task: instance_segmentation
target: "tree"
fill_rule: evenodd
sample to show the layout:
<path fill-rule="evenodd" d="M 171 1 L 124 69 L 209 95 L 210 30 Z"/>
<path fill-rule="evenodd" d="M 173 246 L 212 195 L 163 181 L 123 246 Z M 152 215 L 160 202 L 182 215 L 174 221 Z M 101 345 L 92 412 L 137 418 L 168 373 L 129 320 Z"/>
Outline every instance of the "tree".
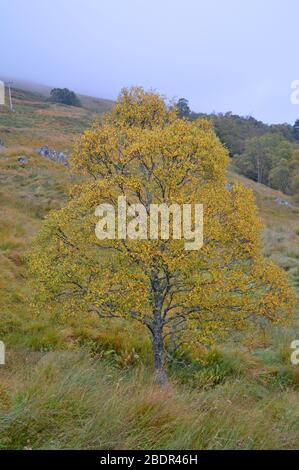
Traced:
<path fill-rule="evenodd" d="M 80 107 L 81 105 L 80 101 L 77 96 L 74 92 L 66 88 L 60 89 L 62 88 L 55 88 L 51 90 L 50 95 L 50 101 L 63 104 L 65 105 L 74 106 Z"/>
<path fill-rule="evenodd" d="M 287 140 L 291 142 L 295 142 L 293 126 L 287 123 L 282 123 L 284 124 L 273 124 L 269 126 L 269 128 L 270 132 L 279 134 L 282 137 Z"/>
<path fill-rule="evenodd" d="M 192 120 L 205 117 L 212 120 L 216 134 L 229 151 L 231 157 L 233 157 L 244 153 L 245 149 L 245 145 L 248 140 L 254 137 L 260 137 L 266 134 L 276 134 L 292 143 L 295 142 L 294 131 L 293 126 L 287 123 L 281 124 L 275 124 L 269 125 L 257 120 L 250 115 L 245 117 L 233 114 L 231 112 L 207 115 L 192 112 L 189 117 Z"/>
<path fill-rule="evenodd" d="M 54 312 L 66 315 L 97 315 L 100 319 L 119 318 L 141 323 L 151 338 L 156 381 L 163 384 L 166 380 L 166 364 L 179 347 L 195 348 L 202 344 L 210 344 L 233 328 L 244 328 L 249 322 L 264 319 L 274 322 L 284 321 L 292 314 L 295 298 L 283 272 L 261 255 L 260 226 L 252 192 L 238 184 L 229 189 L 226 184 L 227 152 L 220 144 L 209 123 L 204 120 L 191 122 L 177 118 L 175 109 L 169 110 L 159 95 L 144 92 L 141 88 L 123 90 L 114 108 L 104 121 L 87 130 L 77 143 L 71 163 L 74 170 L 86 178 L 73 188 L 67 205 L 49 216 L 35 242 L 29 258 L 29 265 L 37 295 L 36 303 Z M 152 203 L 165 204 L 204 204 L 204 244 L 201 250 L 185 251 L 184 240 L 168 239 L 149 240 L 139 239 L 140 229 L 136 223 L 135 203 L 142 203 L 148 212 Z M 100 203 L 110 203 L 116 208 L 119 196 L 125 197 L 131 209 L 130 221 L 135 221 L 136 239 L 98 240 L 95 235 L 95 226 L 99 220 L 94 211 Z"/>
<path fill-rule="evenodd" d="M 189 117 L 191 112 L 189 107 L 189 103 L 187 99 L 183 98 L 180 98 L 177 103 L 176 105 L 178 112 L 179 116 L 183 118 L 184 117 Z"/>
<path fill-rule="evenodd" d="M 271 187 L 275 189 L 280 190 L 285 193 L 289 193 L 291 181 L 291 169 L 290 164 L 287 160 L 283 159 L 269 172 L 269 183 Z"/>
<path fill-rule="evenodd" d="M 289 162 L 291 160 L 294 148 L 293 144 L 288 141 L 278 134 L 274 133 L 270 133 L 259 137 L 254 137 L 246 141 L 244 153 L 239 156 L 234 158 L 234 162 L 241 171 L 242 173 L 260 183 L 271 185 L 271 176 L 273 181 L 275 179 L 276 189 L 282 189 L 285 187 L 285 180 L 280 187 L 277 187 L 278 181 L 276 175 L 283 171 L 283 166 L 282 161 Z M 275 170 L 276 167 L 280 167 L 279 168 Z"/>
<path fill-rule="evenodd" d="M 298 194 L 299 192 L 299 150 L 297 149 L 296 149 L 293 154 L 292 159 L 290 163 L 291 174 L 290 181 L 290 190 L 291 194 Z"/>
<path fill-rule="evenodd" d="M 294 137 L 298 142 L 299 140 L 299 119 L 297 119 L 294 124 L 293 127 L 293 131 Z"/>
<path fill-rule="evenodd" d="M 248 139 L 261 136 L 268 131 L 268 126 L 260 121 L 258 121 L 251 116 L 245 117 L 228 113 L 224 114 L 220 113 L 219 114 L 211 116 L 215 129 L 216 134 L 224 145 L 228 148 L 231 157 L 233 157 L 244 152 L 245 148 L 245 144 Z"/>

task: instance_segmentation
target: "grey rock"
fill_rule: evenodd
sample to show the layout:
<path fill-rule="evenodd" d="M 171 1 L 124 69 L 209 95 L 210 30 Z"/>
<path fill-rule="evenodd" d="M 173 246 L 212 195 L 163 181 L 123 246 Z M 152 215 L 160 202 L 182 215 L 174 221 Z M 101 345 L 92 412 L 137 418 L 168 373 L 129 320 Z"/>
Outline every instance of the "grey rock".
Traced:
<path fill-rule="evenodd" d="M 291 208 L 294 206 L 288 201 L 282 199 L 278 197 L 277 197 L 275 198 L 274 199 L 274 200 L 277 204 L 281 206 L 285 206 Z"/>
<path fill-rule="evenodd" d="M 25 165 L 28 164 L 29 160 L 29 158 L 27 156 L 23 155 L 19 156 L 17 158 L 18 163 L 23 164 L 21 165 Z"/>
<path fill-rule="evenodd" d="M 67 167 L 69 166 L 68 160 L 66 155 L 62 152 L 58 152 L 55 150 L 49 148 L 48 145 L 45 145 L 36 150 L 38 154 L 53 161 L 55 161 Z"/>
<path fill-rule="evenodd" d="M 37 148 L 37 153 L 42 156 L 49 157 L 50 155 L 50 150 L 48 146 L 46 145 L 43 146 L 38 149 Z"/>

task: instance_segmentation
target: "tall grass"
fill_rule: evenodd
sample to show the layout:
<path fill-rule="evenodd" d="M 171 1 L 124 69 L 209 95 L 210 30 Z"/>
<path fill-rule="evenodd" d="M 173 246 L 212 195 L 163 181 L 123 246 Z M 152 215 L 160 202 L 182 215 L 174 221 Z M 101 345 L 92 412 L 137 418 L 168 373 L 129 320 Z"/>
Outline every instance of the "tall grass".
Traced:
<path fill-rule="evenodd" d="M 260 382 L 245 376 L 229 379 L 209 390 L 191 389 L 174 384 L 167 390 L 161 390 L 152 383 L 150 371 L 141 367 L 125 372 L 107 365 L 105 361 L 97 360 L 82 352 L 47 353 L 41 356 L 15 352 L 9 359 L 9 369 L 1 380 L 0 399 L 0 444 L 2 449 L 68 449 L 243 449 L 296 448 L 298 444 L 299 419 L 299 392 L 291 387 L 269 389 Z"/>

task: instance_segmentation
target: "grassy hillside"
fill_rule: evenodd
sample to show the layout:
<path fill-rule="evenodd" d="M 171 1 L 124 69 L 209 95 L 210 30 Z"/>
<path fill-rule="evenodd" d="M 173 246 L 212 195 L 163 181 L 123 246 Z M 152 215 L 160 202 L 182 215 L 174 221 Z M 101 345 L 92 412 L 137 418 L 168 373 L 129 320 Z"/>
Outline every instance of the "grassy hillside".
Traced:
<path fill-rule="evenodd" d="M 11 113 L 7 107 L 0 106 L 0 138 L 8 147 L 12 147 L 16 150 L 23 148 L 33 149 L 38 146 L 45 145 L 54 146 L 58 151 L 68 152 L 70 151 L 76 137 L 95 120 L 100 118 L 100 116 L 111 108 L 111 101 L 87 97 L 83 97 L 82 103 L 84 107 L 80 108 L 50 103 L 44 95 L 36 92 L 12 89 L 13 109 Z"/>
<path fill-rule="evenodd" d="M 257 183 L 231 170 L 229 174 L 230 181 L 237 181 L 251 189 L 254 193 L 264 227 L 263 235 L 264 253 L 274 261 L 288 271 L 296 278 L 298 277 L 299 259 L 299 206 L 292 198 L 287 196 L 281 192 L 270 188 L 262 184 Z M 278 203 L 280 202 L 287 202 L 288 206 Z"/>
<path fill-rule="evenodd" d="M 171 387 L 163 392 L 152 383 L 150 346 L 143 338 L 142 329 L 129 327 L 121 323 L 110 325 L 93 319 L 51 323 L 41 314 L 35 318 L 30 308 L 31 293 L 25 284 L 26 272 L 23 256 L 48 212 L 63 205 L 73 178 L 69 170 L 34 153 L 32 149 L 45 143 L 59 150 L 69 150 L 75 138 L 98 115 L 88 110 L 51 105 L 34 93 L 14 90 L 16 113 L 1 112 L 0 117 L 0 137 L 8 146 L 0 152 L 0 340 L 5 342 L 7 349 L 6 366 L 0 366 L 0 448 L 34 449 L 42 448 L 169 449 L 235 449 L 298 448 L 299 388 L 299 369 L 290 365 L 290 342 L 297 338 L 297 319 L 289 328 L 273 327 L 232 338 L 203 357 L 202 363 L 196 365 L 188 358 L 182 358 L 173 365 Z M 228 180 L 237 180 L 253 189 L 264 225 L 264 251 L 288 271 L 294 283 L 299 282 L 299 207 L 284 195 L 231 172 Z M 19 164 L 17 157 L 22 149 L 30 159 L 27 165 Z M 291 206 L 278 205 L 276 198 L 290 201 Z"/>

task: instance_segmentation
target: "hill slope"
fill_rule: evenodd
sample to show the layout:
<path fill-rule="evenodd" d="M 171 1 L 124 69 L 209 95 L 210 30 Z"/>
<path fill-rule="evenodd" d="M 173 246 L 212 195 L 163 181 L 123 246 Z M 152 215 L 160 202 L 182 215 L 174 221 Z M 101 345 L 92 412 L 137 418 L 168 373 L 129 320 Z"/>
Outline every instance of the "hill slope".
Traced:
<path fill-rule="evenodd" d="M 16 89 L 12 89 L 13 109 L 11 113 L 7 107 L 0 106 L 0 138 L 7 146 L 35 148 L 46 144 L 50 146 L 55 146 L 61 151 L 70 151 L 77 135 L 79 134 L 95 120 L 100 118 L 100 116 L 111 108 L 112 102 L 89 97 L 83 97 L 82 102 L 83 106 L 80 108 L 50 103 L 44 95 L 36 92 Z"/>

